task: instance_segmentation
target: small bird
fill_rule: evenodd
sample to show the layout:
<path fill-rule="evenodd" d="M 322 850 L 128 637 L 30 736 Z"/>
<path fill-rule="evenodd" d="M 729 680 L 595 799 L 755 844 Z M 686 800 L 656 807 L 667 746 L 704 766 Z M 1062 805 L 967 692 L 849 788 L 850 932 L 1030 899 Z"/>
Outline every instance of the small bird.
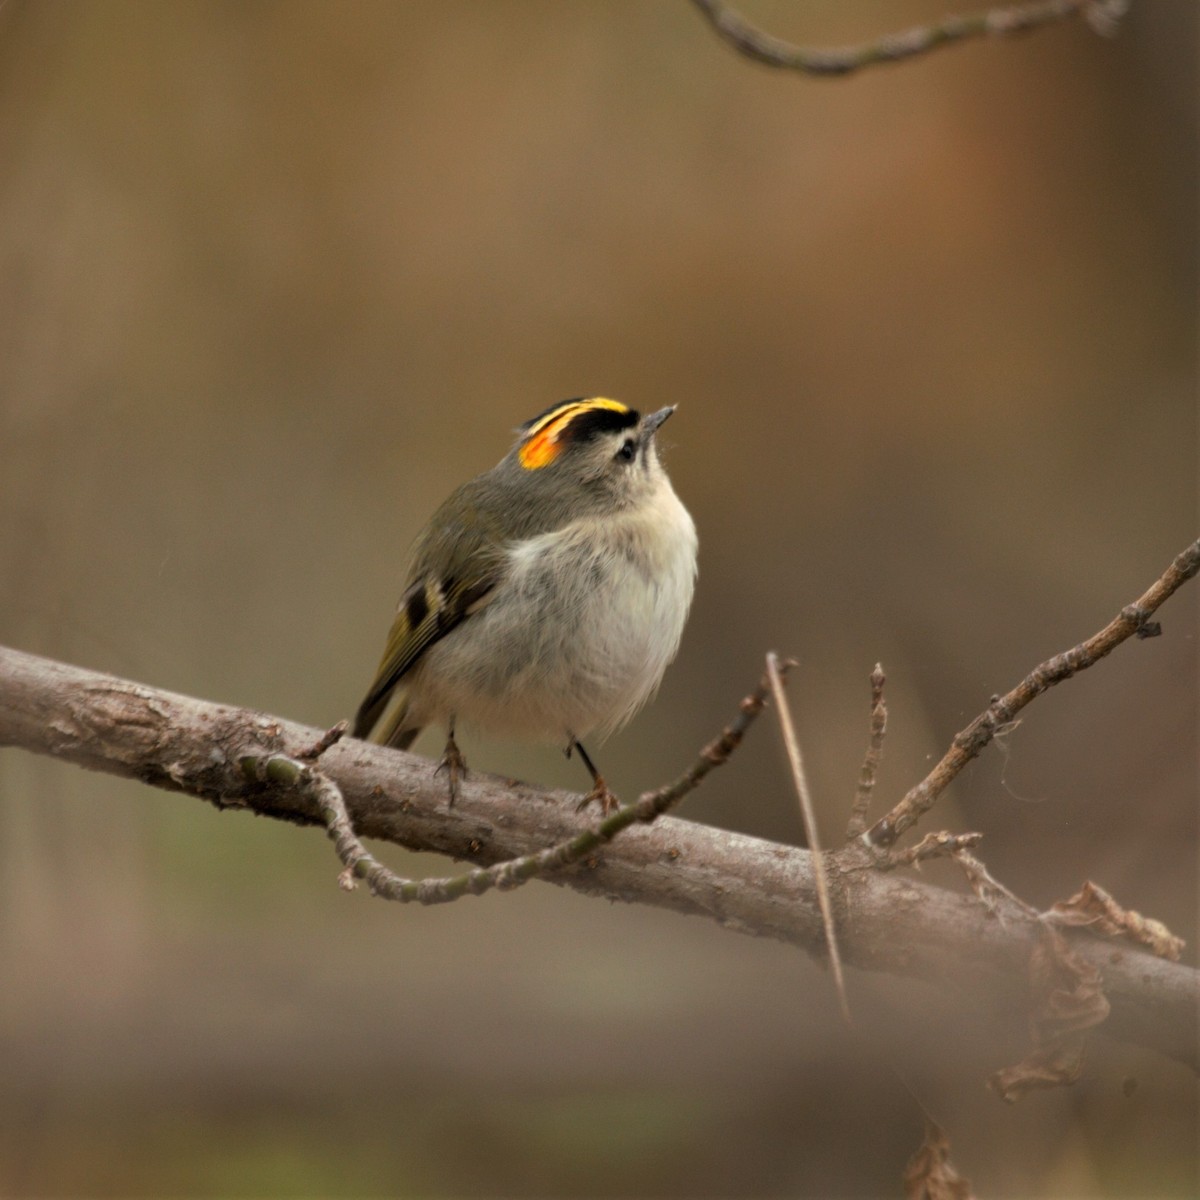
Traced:
<path fill-rule="evenodd" d="M 605 735 L 625 723 L 652 695 L 678 648 L 695 586 L 697 549 L 695 525 L 673 489 L 659 457 L 655 436 L 674 406 L 645 415 L 611 398 L 563 401 L 521 426 L 514 447 L 497 465 L 458 488 L 439 508 L 412 548 L 406 585 L 374 680 L 357 713 L 352 734 L 406 750 L 429 723 L 445 726 L 448 736 L 441 767 L 448 771 L 451 803 L 467 767 L 454 739 L 457 721 L 494 733 L 551 742 L 578 752 L 594 783 L 582 806 L 597 801 L 605 814 L 619 805 L 581 743 L 595 731 Z"/>

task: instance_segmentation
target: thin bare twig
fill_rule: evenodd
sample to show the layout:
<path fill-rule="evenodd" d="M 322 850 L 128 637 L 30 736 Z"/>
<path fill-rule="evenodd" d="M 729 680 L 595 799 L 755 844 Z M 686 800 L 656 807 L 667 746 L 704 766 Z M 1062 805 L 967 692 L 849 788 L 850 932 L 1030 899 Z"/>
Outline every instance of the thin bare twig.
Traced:
<path fill-rule="evenodd" d="M 988 709 L 954 737 L 951 745 L 936 767 L 903 797 L 897 805 L 862 836 L 868 846 L 889 847 L 930 808 L 958 773 L 1010 724 L 1026 705 L 1050 688 L 1098 662 L 1131 636 L 1146 638 L 1158 636 L 1162 627 L 1148 619 L 1180 586 L 1200 571 L 1200 539 L 1179 554 L 1159 579 L 1134 603 L 1125 607 L 1108 625 L 1084 642 L 1041 663 L 1007 694 L 994 699 Z"/>
<path fill-rule="evenodd" d="M 299 758 L 280 753 L 249 752 L 239 756 L 239 765 L 247 778 L 255 782 L 293 788 L 316 804 L 345 870 L 338 879 L 343 889 L 353 890 L 357 878 L 365 879 L 372 894 L 396 902 L 429 905 L 452 902 L 466 895 L 480 895 L 493 889 L 510 890 L 552 870 L 576 863 L 636 822 L 649 823 L 679 803 L 712 769 L 723 764 L 740 744 L 749 726 L 763 709 L 768 692 L 782 681 L 771 665 L 757 688 L 741 702 L 737 718 L 701 751 L 695 763 L 674 782 L 640 797 L 637 803 L 617 811 L 597 827 L 541 850 L 450 877 L 411 879 L 396 874 L 370 854 L 356 835 L 340 788 L 312 763 L 345 733 L 345 722 L 340 722 Z"/>
<path fill-rule="evenodd" d="M 883 690 L 886 679 L 881 664 L 877 663 L 870 677 L 872 696 L 871 725 L 870 741 L 860 772 L 859 782 L 846 834 L 847 842 L 860 835 L 867 829 L 867 815 L 881 757 L 887 722 L 887 709 L 883 694 Z"/>
<path fill-rule="evenodd" d="M 810 793 L 800 751 L 783 685 L 783 672 L 795 664 L 793 660 L 779 660 L 774 651 L 767 654 L 767 678 L 776 706 L 780 726 L 799 802 L 803 825 L 812 857 L 814 884 L 824 926 L 830 965 L 843 1016 L 848 1024 L 852 1024 L 833 915 L 827 876 Z"/>
<path fill-rule="evenodd" d="M 329 729 L 309 747 L 299 753 L 296 757 L 304 762 L 315 762 L 342 739 L 349 730 L 349 720 L 343 719 Z"/>
<path fill-rule="evenodd" d="M 936 858 L 952 857 L 962 850 L 970 850 L 977 846 L 984 836 L 979 832 L 956 834 L 943 831 L 928 834 L 919 842 L 903 850 L 892 850 L 884 861 L 874 864 L 879 869 L 888 870 L 903 866 L 913 866 L 919 868 L 921 862 Z"/>
<path fill-rule="evenodd" d="M 1112 35 L 1128 8 L 1128 0 L 1060 0 L 1001 7 L 963 16 L 951 15 L 937 23 L 908 29 L 861 45 L 836 48 L 800 47 L 759 29 L 720 0 L 692 0 L 720 36 L 742 54 L 762 64 L 818 77 L 840 77 L 869 66 L 896 62 L 973 38 L 1014 35 L 1081 14 L 1098 34 Z"/>

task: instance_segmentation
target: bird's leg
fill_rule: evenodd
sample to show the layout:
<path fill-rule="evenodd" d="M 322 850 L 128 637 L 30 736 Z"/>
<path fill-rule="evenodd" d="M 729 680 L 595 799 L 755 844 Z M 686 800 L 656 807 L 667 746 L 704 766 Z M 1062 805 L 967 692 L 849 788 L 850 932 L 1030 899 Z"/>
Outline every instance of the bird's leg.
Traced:
<path fill-rule="evenodd" d="M 448 776 L 449 805 L 453 805 L 458 796 L 458 787 L 460 780 L 465 779 L 467 772 L 467 766 L 454 738 L 454 717 L 448 720 L 448 736 L 443 755 L 436 772 L 446 771 Z"/>
<path fill-rule="evenodd" d="M 573 750 L 577 750 L 580 757 L 593 778 L 593 787 L 576 808 L 581 811 L 593 802 L 598 802 L 601 807 L 602 818 L 620 806 L 620 801 L 610 790 L 581 743 L 572 737 L 566 752 L 568 758 Z"/>

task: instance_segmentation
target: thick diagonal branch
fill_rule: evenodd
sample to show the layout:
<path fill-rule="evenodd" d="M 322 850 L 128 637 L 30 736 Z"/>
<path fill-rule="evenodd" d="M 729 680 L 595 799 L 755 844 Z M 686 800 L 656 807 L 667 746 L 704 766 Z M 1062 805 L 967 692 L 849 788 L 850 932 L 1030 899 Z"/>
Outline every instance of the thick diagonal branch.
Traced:
<path fill-rule="evenodd" d="M 0 742 L 260 815 L 320 826 L 322 819 L 312 796 L 292 788 L 248 783 L 237 761 L 249 746 L 299 757 L 321 737 L 321 731 L 243 709 L 201 701 L 0 647 Z M 546 878 L 580 892 L 702 915 L 738 932 L 787 940 L 823 957 L 824 943 L 808 852 L 664 816 L 652 826 L 633 827 L 589 859 Z M 563 841 L 584 827 L 573 797 L 474 773 L 451 809 L 428 760 L 356 741 L 343 741 L 323 755 L 320 767 L 337 783 L 361 835 L 488 865 Z M 869 869 L 836 873 L 834 889 L 845 961 L 860 968 L 940 981 L 953 977 L 970 993 L 992 1002 L 1007 994 L 1020 1004 L 1032 933 L 1018 922 L 999 923 L 972 898 Z M 1106 1032 L 1196 1064 L 1197 971 L 1073 932 L 1072 944 L 1101 970 L 1113 1010 Z"/>

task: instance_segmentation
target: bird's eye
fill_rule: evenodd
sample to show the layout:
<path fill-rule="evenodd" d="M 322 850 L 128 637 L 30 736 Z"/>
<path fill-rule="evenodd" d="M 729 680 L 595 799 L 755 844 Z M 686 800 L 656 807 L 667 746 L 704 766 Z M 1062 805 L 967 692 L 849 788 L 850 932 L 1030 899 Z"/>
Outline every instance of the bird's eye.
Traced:
<path fill-rule="evenodd" d="M 617 459 L 624 462 L 631 462 L 635 458 L 637 447 L 635 440 L 631 438 L 627 438 L 621 446 L 616 455 Z"/>

